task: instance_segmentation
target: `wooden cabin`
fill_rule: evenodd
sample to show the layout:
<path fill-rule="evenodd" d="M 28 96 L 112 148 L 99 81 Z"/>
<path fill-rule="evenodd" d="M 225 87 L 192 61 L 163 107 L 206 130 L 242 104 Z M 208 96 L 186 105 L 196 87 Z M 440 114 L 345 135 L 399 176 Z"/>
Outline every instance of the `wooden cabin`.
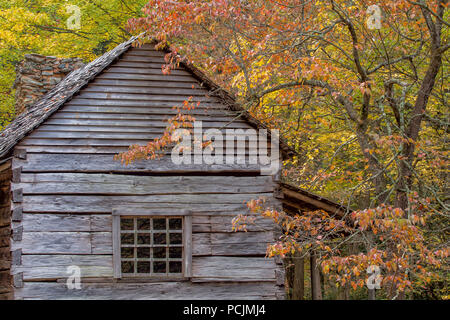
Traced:
<path fill-rule="evenodd" d="M 177 114 L 173 106 L 180 105 L 190 97 L 200 105 L 189 112 L 207 128 L 264 128 L 234 103 L 234 99 L 191 65 L 182 64 L 168 76 L 161 73 L 165 52 L 157 51 L 151 45 L 133 46 L 137 38 L 132 38 L 84 67 L 72 72 L 37 102 L 16 118 L 0 135 L 0 298 L 20 299 L 284 299 L 283 267 L 278 260 L 265 257 L 267 244 L 277 238 L 278 232 L 269 221 L 258 218 L 255 225 L 249 226 L 249 232 L 232 232 L 231 221 L 237 214 L 247 214 L 246 201 L 263 197 L 275 208 L 296 206 L 282 200 L 278 174 L 263 175 L 258 166 L 248 164 L 174 165 L 168 155 L 159 160 L 138 161 L 127 166 L 113 159 L 114 154 L 127 150 L 131 144 L 145 144 L 163 133 L 167 119 Z M 292 201 L 320 208 L 320 200 L 305 196 Z M 281 157 L 285 159 L 293 154 L 291 149 L 281 140 Z M 67 285 L 68 281 L 74 285 L 79 275 L 81 279 L 80 287 Z"/>

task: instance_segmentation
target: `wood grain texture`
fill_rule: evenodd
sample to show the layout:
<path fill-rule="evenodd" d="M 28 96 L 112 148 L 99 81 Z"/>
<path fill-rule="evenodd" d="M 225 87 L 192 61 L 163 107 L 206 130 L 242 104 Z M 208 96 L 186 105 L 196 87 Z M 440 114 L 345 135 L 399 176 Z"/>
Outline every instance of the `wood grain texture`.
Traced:
<path fill-rule="evenodd" d="M 128 195 L 172 194 L 185 193 L 183 194 L 200 193 L 263 193 L 272 192 L 275 186 L 271 181 L 270 177 L 261 176 L 255 177 L 234 177 L 212 176 L 206 177 L 172 176 L 168 177 L 152 176 L 144 177 L 140 176 L 101 174 L 63 173 L 56 174 L 50 173 L 44 174 L 24 174 L 22 183 L 14 184 L 14 187 L 23 189 L 24 194 L 105 194 Z"/>
<path fill-rule="evenodd" d="M 112 254 L 112 247 L 111 232 L 34 232 L 25 232 L 21 241 L 12 241 L 11 246 L 11 250 L 22 249 L 23 254 Z"/>
<path fill-rule="evenodd" d="M 276 267 L 273 259 L 261 258 L 233 257 L 215 257 L 198 257 L 193 259 L 192 280 L 194 282 L 216 282 L 239 281 L 249 282 L 253 281 L 262 282 L 275 282 L 275 271 Z"/>
<path fill-rule="evenodd" d="M 276 299 L 278 294 L 282 294 L 282 290 L 271 283 L 215 283 L 207 284 L 183 282 L 133 283 L 116 283 L 105 280 L 105 283 L 82 283 L 82 290 L 69 290 L 65 283 L 31 282 L 25 282 L 24 287 L 15 291 L 15 299 L 49 299 L 56 300 L 60 299 L 113 300 L 157 300 L 164 299 L 175 300 L 196 299 L 205 300 L 213 299 L 226 300 Z"/>
<path fill-rule="evenodd" d="M 114 153 L 125 151 L 130 144 L 143 144 L 161 135 L 167 124 L 166 120 L 178 112 L 172 107 L 181 105 L 192 95 L 192 101 L 201 103 L 189 113 L 203 121 L 203 128 L 229 128 L 246 129 L 254 127 L 245 121 L 222 100 L 211 95 L 188 69 L 178 68 L 169 75 L 163 75 L 160 68 L 164 62 L 163 53 L 145 49 L 133 49 L 117 62 L 111 65 L 19 144 L 27 158 L 14 158 L 14 167 L 23 169 L 15 174 L 13 190 L 22 190 L 20 209 L 22 216 L 14 222 L 14 228 L 23 227 L 22 237 L 12 241 L 11 249 L 20 253 L 20 263 L 15 263 L 12 272 L 17 281 L 22 281 L 23 288 L 16 288 L 16 298 L 133 299 L 194 299 L 198 298 L 233 299 L 272 299 L 280 294 L 275 273 L 276 265 L 273 260 L 264 258 L 267 244 L 274 240 L 273 226 L 270 221 L 258 218 L 256 225 L 249 225 L 248 233 L 236 233 L 231 231 L 231 219 L 237 214 L 248 214 L 245 201 L 266 197 L 269 205 L 279 203 L 273 198 L 274 184 L 271 176 L 260 176 L 260 166 L 247 164 L 199 165 L 174 165 L 168 155 L 158 161 L 139 161 L 127 166 L 111 159 Z M 145 214 L 171 212 L 187 209 L 191 215 L 184 219 L 192 221 L 192 229 L 185 231 L 185 243 L 192 241 L 192 255 L 187 251 L 185 274 L 192 282 L 140 283 L 126 283 L 114 279 L 113 260 L 113 213 L 122 208 L 132 211 L 138 209 Z M 70 291 L 66 287 L 67 267 L 71 265 L 80 265 L 83 289 Z M 249 150 L 246 145 L 237 152 L 244 153 Z"/>
<path fill-rule="evenodd" d="M 246 211 L 246 207 L 245 202 L 262 197 L 266 197 L 270 200 L 270 194 L 263 193 L 253 194 L 185 194 L 163 195 L 125 196 L 83 195 L 27 195 L 23 204 L 23 208 L 24 212 L 48 213 L 48 212 L 61 213 L 67 212 L 76 213 L 104 213 L 111 212 L 112 207 L 123 206 L 127 206 L 132 207 L 138 205 L 151 208 L 184 208 L 188 205 L 193 212 L 197 213 L 198 211 L 211 210 L 213 206 L 220 206 L 214 211 L 225 212 L 232 209 L 238 212 Z M 272 205 L 269 201 L 267 205 Z"/>
<path fill-rule="evenodd" d="M 16 161 L 17 165 L 22 165 L 22 172 L 26 173 L 31 172 L 58 172 L 62 171 L 67 172 L 118 172 L 142 172 L 149 173 L 153 172 L 158 173 L 211 172 L 230 173 L 243 172 L 260 174 L 260 165 L 236 164 L 214 164 L 210 165 L 200 164 L 181 165 L 173 164 L 169 156 L 165 156 L 158 160 L 137 161 L 128 165 L 124 165 L 119 161 L 113 160 L 113 155 L 93 154 L 46 154 L 34 153 L 28 155 L 28 160 L 22 162 Z"/>

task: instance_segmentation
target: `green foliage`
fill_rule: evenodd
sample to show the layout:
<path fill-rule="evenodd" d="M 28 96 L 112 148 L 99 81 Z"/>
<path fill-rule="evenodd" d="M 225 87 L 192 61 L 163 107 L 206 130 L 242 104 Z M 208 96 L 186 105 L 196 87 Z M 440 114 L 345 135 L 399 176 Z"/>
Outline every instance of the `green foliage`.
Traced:
<path fill-rule="evenodd" d="M 141 16 L 141 9 L 146 2 L 142 0 L 133 1 L 113 0 L 108 1 L 94 0 L 73 0 L 69 2 L 64 0 L 0 0 L 0 129 L 14 118 L 14 91 L 12 87 L 15 76 L 15 65 L 20 62 L 25 54 L 32 53 L 62 57 L 79 57 L 89 62 L 127 39 L 132 35 L 124 28 L 129 17 Z M 74 13 L 67 10 L 68 5 L 75 5 L 80 8 L 81 16 L 81 29 L 68 29 L 67 21 Z"/>

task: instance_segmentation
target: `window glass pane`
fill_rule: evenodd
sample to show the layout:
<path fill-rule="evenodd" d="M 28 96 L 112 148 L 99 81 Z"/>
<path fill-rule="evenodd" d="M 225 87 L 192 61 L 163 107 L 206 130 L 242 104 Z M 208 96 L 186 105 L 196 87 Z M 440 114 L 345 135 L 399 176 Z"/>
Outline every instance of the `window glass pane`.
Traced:
<path fill-rule="evenodd" d="M 169 258 L 182 258 L 182 248 L 180 247 L 173 247 L 169 248 Z"/>
<path fill-rule="evenodd" d="M 124 258 L 134 258 L 134 248 L 122 247 L 121 250 L 121 257 Z"/>
<path fill-rule="evenodd" d="M 172 273 L 181 273 L 182 271 L 182 265 L 181 261 L 173 261 L 169 262 L 169 272 Z"/>
<path fill-rule="evenodd" d="M 181 230 L 182 228 L 182 219 L 180 218 L 171 218 L 173 219 L 169 219 L 169 229 L 174 230 Z"/>
<path fill-rule="evenodd" d="M 153 257 L 156 258 L 160 259 L 161 258 L 166 258 L 166 248 L 164 247 L 156 247 L 154 248 L 153 249 Z"/>
<path fill-rule="evenodd" d="M 153 230 L 165 230 L 166 228 L 166 219 L 164 218 L 154 218 L 153 221 Z"/>
<path fill-rule="evenodd" d="M 148 247 L 139 247 L 141 248 L 137 248 L 137 258 L 150 258 L 150 250 L 152 250 Z"/>
<path fill-rule="evenodd" d="M 121 267 L 122 273 L 134 273 L 134 262 L 132 261 L 122 261 L 122 263 Z"/>
<path fill-rule="evenodd" d="M 170 237 L 169 238 L 170 244 L 182 244 L 182 234 L 180 233 L 170 233 Z"/>
<path fill-rule="evenodd" d="M 132 233 L 122 233 L 121 236 L 121 244 L 134 244 L 134 234 Z"/>
<path fill-rule="evenodd" d="M 121 218 L 120 222 L 121 226 L 120 225 L 121 230 L 133 230 L 134 228 L 134 219 L 132 218 Z"/>
<path fill-rule="evenodd" d="M 150 230 L 150 219 L 142 218 L 138 218 L 137 221 L 137 229 L 140 230 Z"/>
<path fill-rule="evenodd" d="M 155 245 L 160 244 L 158 245 L 165 244 L 166 244 L 166 233 L 156 233 L 154 234 L 153 235 L 153 244 Z"/>
<path fill-rule="evenodd" d="M 153 262 L 153 272 L 156 273 L 166 273 L 166 263 L 165 261 L 161 262 L 162 261 L 155 261 L 157 262 Z"/>
<path fill-rule="evenodd" d="M 137 238 L 137 244 L 141 244 L 150 245 L 150 233 L 138 233 Z"/>
<path fill-rule="evenodd" d="M 149 261 L 138 261 L 137 264 L 137 273 L 150 273 L 150 266 L 151 266 Z"/>

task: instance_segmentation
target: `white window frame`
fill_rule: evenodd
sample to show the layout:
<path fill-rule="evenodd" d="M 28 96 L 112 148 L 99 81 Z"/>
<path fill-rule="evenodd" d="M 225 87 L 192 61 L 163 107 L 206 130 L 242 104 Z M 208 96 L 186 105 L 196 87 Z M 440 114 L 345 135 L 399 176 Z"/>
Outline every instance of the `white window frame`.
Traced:
<path fill-rule="evenodd" d="M 153 208 L 149 209 L 141 208 L 115 208 L 112 212 L 112 227 L 113 249 L 113 260 L 114 278 L 119 279 L 124 278 L 129 279 L 138 278 L 167 280 L 176 279 L 187 279 L 191 278 L 192 268 L 192 216 L 190 210 L 170 209 L 164 209 L 160 210 Z M 168 218 L 173 217 L 183 217 L 183 227 L 182 231 L 183 239 L 183 271 L 178 278 L 162 276 L 153 276 L 151 275 L 143 277 L 129 276 L 123 277 L 121 269 L 121 244 L 120 236 L 121 232 L 120 227 L 120 218 L 125 216 L 132 217 L 138 216 L 147 217 L 164 217 Z"/>

